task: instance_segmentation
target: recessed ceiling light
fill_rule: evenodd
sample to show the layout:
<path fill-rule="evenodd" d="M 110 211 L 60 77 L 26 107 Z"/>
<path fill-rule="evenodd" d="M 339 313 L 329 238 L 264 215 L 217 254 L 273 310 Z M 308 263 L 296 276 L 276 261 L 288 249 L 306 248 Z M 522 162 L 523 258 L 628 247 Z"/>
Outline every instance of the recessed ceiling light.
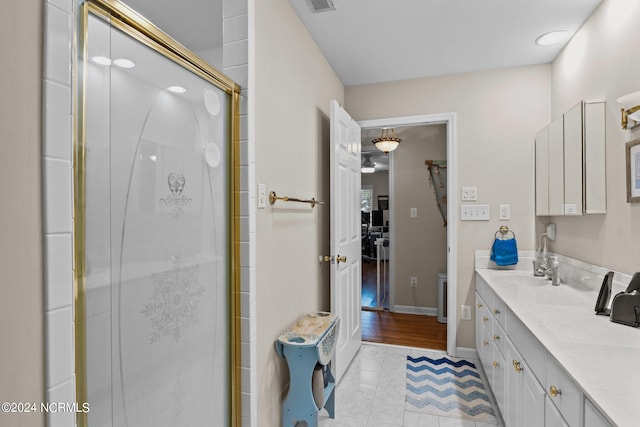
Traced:
<path fill-rule="evenodd" d="M 123 68 L 127 68 L 127 69 L 135 67 L 135 63 L 132 61 L 128 59 L 124 58 L 118 58 L 113 61 L 114 64 L 119 67 Z"/>
<path fill-rule="evenodd" d="M 171 86 L 166 89 L 169 91 L 175 93 L 181 94 L 186 92 L 187 91 L 184 87 L 180 86 Z"/>
<path fill-rule="evenodd" d="M 111 59 L 107 57 L 101 56 L 94 56 L 92 59 L 93 62 L 97 64 L 107 66 L 111 65 Z"/>
<path fill-rule="evenodd" d="M 544 46 L 552 45 L 560 43 L 568 39 L 569 37 L 569 32 L 562 30 L 558 30 L 556 31 L 552 31 L 544 34 L 538 37 L 535 41 L 538 44 Z"/>

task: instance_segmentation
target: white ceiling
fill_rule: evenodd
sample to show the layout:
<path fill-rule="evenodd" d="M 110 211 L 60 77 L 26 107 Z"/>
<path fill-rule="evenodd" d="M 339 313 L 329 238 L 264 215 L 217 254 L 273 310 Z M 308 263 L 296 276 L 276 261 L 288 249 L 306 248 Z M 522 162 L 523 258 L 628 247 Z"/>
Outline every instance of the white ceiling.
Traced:
<path fill-rule="evenodd" d="M 554 30 L 567 30 L 573 35 L 603 0 L 333 0 L 336 11 L 312 13 L 308 0 L 288 0 L 342 81 L 347 86 L 507 67 L 549 63 L 557 56 L 564 44 L 544 47 L 535 44 L 535 39 L 544 33 Z"/>

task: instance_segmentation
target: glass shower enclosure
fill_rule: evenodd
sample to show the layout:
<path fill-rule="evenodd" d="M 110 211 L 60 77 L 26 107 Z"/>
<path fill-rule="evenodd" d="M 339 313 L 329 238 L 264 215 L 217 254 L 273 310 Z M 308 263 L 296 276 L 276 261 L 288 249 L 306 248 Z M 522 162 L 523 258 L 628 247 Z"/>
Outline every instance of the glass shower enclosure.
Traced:
<path fill-rule="evenodd" d="M 123 4 L 110 0 L 83 3 L 79 65 L 79 121 L 75 163 L 76 343 L 77 399 L 90 404 L 90 412 L 79 415 L 78 424 L 91 427 L 222 426 L 234 425 L 237 346 L 235 274 L 236 244 L 235 156 L 237 148 L 237 107 L 239 88 Z"/>

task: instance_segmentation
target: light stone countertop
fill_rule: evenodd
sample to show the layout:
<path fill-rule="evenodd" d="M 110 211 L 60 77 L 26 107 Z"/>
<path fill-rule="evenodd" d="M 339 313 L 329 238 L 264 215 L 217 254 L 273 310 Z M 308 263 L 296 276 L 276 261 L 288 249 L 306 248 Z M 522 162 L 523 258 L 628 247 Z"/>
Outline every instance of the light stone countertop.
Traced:
<path fill-rule="evenodd" d="M 617 426 L 640 426 L 640 369 L 637 365 L 640 360 L 640 329 L 610 322 L 608 316 L 596 316 L 594 309 L 599 290 L 577 284 L 554 286 L 544 279 L 536 278 L 528 271 L 476 269 L 477 273 L 527 327 L 547 350 L 569 374 L 595 406 Z M 616 294 L 618 289 L 613 288 L 612 295 Z"/>

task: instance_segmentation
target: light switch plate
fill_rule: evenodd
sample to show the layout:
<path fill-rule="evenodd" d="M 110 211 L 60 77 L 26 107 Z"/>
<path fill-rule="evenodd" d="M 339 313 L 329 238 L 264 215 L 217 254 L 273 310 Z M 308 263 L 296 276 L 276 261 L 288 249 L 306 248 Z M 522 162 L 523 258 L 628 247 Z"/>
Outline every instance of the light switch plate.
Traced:
<path fill-rule="evenodd" d="M 465 205 L 461 205 L 460 219 L 464 221 L 481 221 L 490 220 L 490 210 L 489 205 L 471 204 L 467 204 Z"/>
<path fill-rule="evenodd" d="M 417 208 L 413 207 L 411 208 L 410 209 L 410 218 L 416 218 L 418 217 Z"/>
<path fill-rule="evenodd" d="M 266 205 L 266 188 L 265 184 L 259 183 L 258 184 L 258 201 L 257 199 L 258 205 L 258 209 L 265 209 Z"/>
<path fill-rule="evenodd" d="M 477 187 L 462 187 L 462 201 L 476 201 L 477 199 Z"/>

